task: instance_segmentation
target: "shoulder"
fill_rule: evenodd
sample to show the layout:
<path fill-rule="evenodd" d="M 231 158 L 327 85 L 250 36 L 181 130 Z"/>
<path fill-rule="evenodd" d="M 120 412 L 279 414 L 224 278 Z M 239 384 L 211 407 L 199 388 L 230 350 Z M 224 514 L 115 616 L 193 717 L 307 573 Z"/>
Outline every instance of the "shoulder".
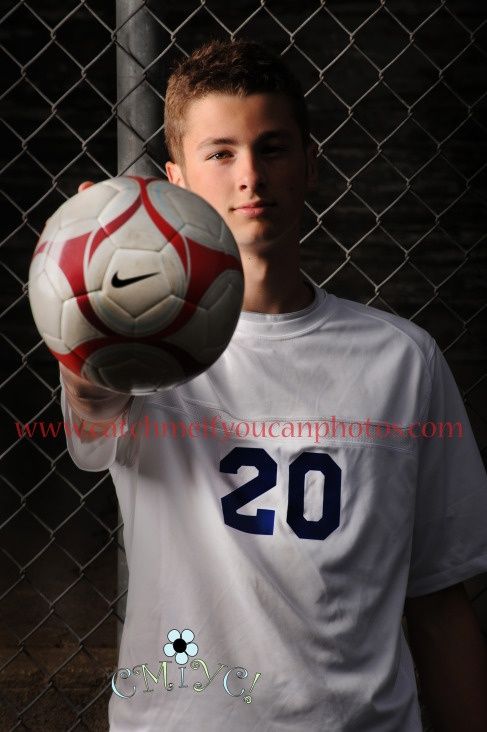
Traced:
<path fill-rule="evenodd" d="M 427 367 L 430 364 L 437 346 L 436 341 L 430 333 L 419 325 L 408 319 L 372 306 L 333 295 L 334 305 L 334 321 L 351 336 L 356 337 L 363 341 L 372 343 L 376 346 L 380 344 L 398 347 L 407 351 L 415 352 Z"/>

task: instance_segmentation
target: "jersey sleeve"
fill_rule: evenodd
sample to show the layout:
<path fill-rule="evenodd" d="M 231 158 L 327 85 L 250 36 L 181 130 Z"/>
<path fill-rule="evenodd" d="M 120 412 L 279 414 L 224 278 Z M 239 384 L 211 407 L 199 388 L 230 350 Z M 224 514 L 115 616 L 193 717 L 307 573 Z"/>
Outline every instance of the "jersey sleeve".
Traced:
<path fill-rule="evenodd" d="M 117 455 L 117 449 L 124 429 L 108 430 L 106 434 L 89 441 L 82 441 L 73 427 L 75 423 L 75 417 L 67 399 L 62 377 L 60 374 L 61 392 L 61 406 L 64 422 L 66 426 L 65 431 L 68 451 L 73 461 L 79 468 L 87 471 L 100 472 L 110 468 L 114 462 Z"/>
<path fill-rule="evenodd" d="M 436 591 L 465 580 L 487 570 L 487 475 L 471 427 L 461 395 L 446 360 L 434 340 L 429 365 L 431 386 L 429 399 L 420 422 L 433 422 L 437 434 L 431 437 L 418 438 L 418 465 L 414 531 L 407 596 L 417 596 Z M 453 436 L 449 437 L 449 424 L 452 424 Z M 427 430 L 427 435 L 434 430 L 431 424 Z M 438 436 L 443 422 L 443 437 Z"/>

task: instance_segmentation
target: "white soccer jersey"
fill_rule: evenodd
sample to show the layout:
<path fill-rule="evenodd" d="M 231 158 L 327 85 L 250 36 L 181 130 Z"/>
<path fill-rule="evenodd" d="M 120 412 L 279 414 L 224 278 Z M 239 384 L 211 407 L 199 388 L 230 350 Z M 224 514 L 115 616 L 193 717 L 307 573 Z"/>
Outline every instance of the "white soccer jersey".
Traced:
<path fill-rule="evenodd" d="M 109 710 L 110 732 L 179 732 L 183 729 L 285 732 L 303 730 L 311 732 L 418 732 L 421 728 L 412 660 L 400 626 L 405 597 L 429 593 L 487 570 L 487 479 L 460 395 L 439 346 L 427 332 L 405 319 L 315 289 L 315 302 L 300 312 L 278 315 L 243 312 L 228 349 L 208 371 L 180 387 L 133 401 L 128 419 L 132 431 L 119 438 L 101 437 L 92 444 L 69 438 L 69 451 L 80 468 L 111 471 L 122 513 L 129 575 L 126 618 Z M 453 423 L 454 438 L 418 437 L 425 421 L 427 434 L 447 421 Z M 63 394 L 64 417 L 70 417 Z"/>

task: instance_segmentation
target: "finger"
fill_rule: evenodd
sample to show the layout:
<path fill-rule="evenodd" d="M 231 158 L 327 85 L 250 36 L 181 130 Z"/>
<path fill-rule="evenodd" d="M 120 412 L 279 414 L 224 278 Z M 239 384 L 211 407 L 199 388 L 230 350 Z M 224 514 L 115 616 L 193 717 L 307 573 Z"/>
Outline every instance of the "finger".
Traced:
<path fill-rule="evenodd" d="M 94 182 L 92 181 L 85 181 L 81 183 L 78 188 L 78 192 L 80 192 L 94 185 Z"/>

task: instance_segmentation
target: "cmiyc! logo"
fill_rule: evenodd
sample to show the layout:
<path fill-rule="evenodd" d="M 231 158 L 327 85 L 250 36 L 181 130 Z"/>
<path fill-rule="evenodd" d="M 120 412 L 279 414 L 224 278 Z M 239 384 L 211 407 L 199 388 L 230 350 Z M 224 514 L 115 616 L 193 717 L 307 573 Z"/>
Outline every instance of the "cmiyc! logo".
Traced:
<path fill-rule="evenodd" d="M 216 670 L 210 671 L 210 666 L 201 658 L 194 658 L 198 653 L 198 646 L 194 641 L 195 636 L 192 630 L 187 628 L 181 631 L 172 628 L 167 634 L 168 643 L 164 644 L 163 651 L 168 658 L 173 658 L 178 667 L 172 667 L 173 661 L 159 660 L 159 667 L 155 676 L 149 668 L 148 663 L 140 663 L 131 668 L 121 668 L 116 670 L 112 676 L 112 688 L 115 694 L 121 698 L 128 699 L 134 696 L 140 690 L 137 686 L 135 677 L 142 676 L 144 684 L 143 693 L 151 693 L 155 690 L 150 685 L 158 685 L 162 680 L 162 687 L 167 691 L 190 688 L 186 681 L 187 662 L 192 658 L 189 665 L 191 670 L 204 673 L 204 680 L 197 680 L 192 683 L 193 691 L 199 693 L 203 692 L 218 679 L 222 684 L 224 691 L 229 695 L 241 699 L 248 704 L 252 703 L 252 692 L 258 680 L 261 676 L 261 672 L 256 672 L 248 689 L 242 688 L 241 681 L 249 676 L 248 670 L 241 666 L 230 666 L 218 662 Z M 176 687 L 174 682 L 169 680 L 171 673 L 179 672 L 179 682 Z M 129 679 L 129 683 L 122 686 L 121 682 Z M 225 673 L 222 669 L 228 669 Z"/>

